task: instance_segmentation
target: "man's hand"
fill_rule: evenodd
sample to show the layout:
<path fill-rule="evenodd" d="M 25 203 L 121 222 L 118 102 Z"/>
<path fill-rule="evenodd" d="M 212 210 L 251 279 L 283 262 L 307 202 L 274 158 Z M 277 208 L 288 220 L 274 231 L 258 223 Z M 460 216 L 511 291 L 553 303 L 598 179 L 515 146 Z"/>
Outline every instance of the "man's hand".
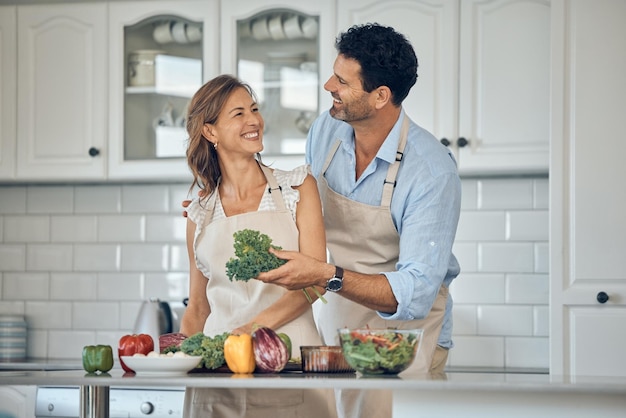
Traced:
<path fill-rule="evenodd" d="M 187 200 L 183 200 L 182 204 L 183 208 L 187 208 L 190 204 L 193 201 L 190 199 L 185 199 Z M 207 195 L 207 192 L 204 190 L 199 190 L 198 192 L 198 196 L 202 198 L 203 197 Z M 187 217 L 188 216 L 188 212 L 185 210 L 184 209 L 182 213 L 183 217 Z"/>
<path fill-rule="evenodd" d="M 261 273 L 255 278 L 266 283 L 276 284 L 290 290 L 297 290 L 312 286 L 316 286 L 324 288 L 328 278 L 332 277 L 335 270 L 333 266 L 295 251 L 276 250 L 272 248 L 269 250 L 278 257 L 288 261 L 282 266 L 270 271 Z"/>
<path fill-rule="evenodd" d="M 188 200 L 184 200 L 182 203 L 183 208 L 187 208 L 190 205 L 191 201 L 190 199 L 186 199 Z M 184 209 L 182 213 L 183 217 L 187 217 L 188 216 L 188 212 L 185 210 Z"/>

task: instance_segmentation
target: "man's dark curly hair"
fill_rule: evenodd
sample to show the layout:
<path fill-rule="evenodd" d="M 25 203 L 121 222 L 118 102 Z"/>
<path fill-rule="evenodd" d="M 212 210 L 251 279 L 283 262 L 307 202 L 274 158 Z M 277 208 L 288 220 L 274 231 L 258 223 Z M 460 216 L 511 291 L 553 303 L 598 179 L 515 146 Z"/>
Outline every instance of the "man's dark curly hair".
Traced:
<path fill-rule="evenodd" d="M 335 45 L 337 52 L 346 57 L 356 60 L 361 65 L 361 77 L 364 91 L 369 92 L 383 85 L 389 87 L 392 93 L 392 103 L 398 107 L 406 97 L 418 78 L 417 72 L 418 64 L 416 55 L 412 46 L 405 36 L 399 33 L 392 28 L 373 23 L 353 26 L 338 36 Z"/>

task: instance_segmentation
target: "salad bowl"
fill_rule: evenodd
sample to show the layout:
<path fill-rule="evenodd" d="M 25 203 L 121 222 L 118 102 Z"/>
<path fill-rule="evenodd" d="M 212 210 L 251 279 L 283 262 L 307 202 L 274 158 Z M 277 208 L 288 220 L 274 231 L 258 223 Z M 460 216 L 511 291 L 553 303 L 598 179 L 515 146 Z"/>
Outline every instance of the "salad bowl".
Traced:
<path fill-rule="evenodd" d="M 408 368 L 413 362 L 420 348 L 420 342 L 423 335 L 423 329 L 384 329 L 362 328 L 355 329 L 343 328 L 338 330 L 340 346 L 347 363 L 358 372 L 364 375 L 397 374 Z"/>

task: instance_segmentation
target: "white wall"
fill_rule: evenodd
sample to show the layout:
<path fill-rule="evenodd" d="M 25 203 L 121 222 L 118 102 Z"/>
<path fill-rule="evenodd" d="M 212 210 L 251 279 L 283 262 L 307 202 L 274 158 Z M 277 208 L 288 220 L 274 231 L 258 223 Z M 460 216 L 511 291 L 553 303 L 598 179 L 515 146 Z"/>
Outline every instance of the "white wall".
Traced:
<path fill-rule="evenodd" d="M 121 336 L 131 331 L 141 301 L 150 297 L 179 302 L 187 295 L 187 256 L 185 242 L 185 221 L 180 203 L 187 195 L 187 184 L 161 184 L 125 185 L 20 185 L 0 186 L 0 314 L 25 314 L 29 325 L 28 356 L 40 358 L 79 358 L 83 346 L 97 343 L 115 346 Z M 463 203 L 455 250 L 463 271 L 451 288 L 455 303 L 455 348 L 450 352 L 449 366 L 548 367 L 548 178 L 484 179 L 463 179 Z"/>

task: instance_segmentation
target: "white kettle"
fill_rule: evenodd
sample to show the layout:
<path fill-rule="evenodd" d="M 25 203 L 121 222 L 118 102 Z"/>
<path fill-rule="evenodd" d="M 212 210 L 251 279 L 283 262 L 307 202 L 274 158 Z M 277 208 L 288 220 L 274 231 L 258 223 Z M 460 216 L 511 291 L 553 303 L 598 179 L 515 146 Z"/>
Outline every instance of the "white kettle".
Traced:
<path fill-rule="evenodd" d="M 142 333 L 150 335 L 154 341 L 154 350 L 159 352 L 159 337 L 160 335 L 172 332 L 173 319 L 171 309 L 169 303 L 161 301 L 157 298 L 152 298 L 143 302 L 141 306 L 134 325 L 133 333 L 138 334 Z"/>

